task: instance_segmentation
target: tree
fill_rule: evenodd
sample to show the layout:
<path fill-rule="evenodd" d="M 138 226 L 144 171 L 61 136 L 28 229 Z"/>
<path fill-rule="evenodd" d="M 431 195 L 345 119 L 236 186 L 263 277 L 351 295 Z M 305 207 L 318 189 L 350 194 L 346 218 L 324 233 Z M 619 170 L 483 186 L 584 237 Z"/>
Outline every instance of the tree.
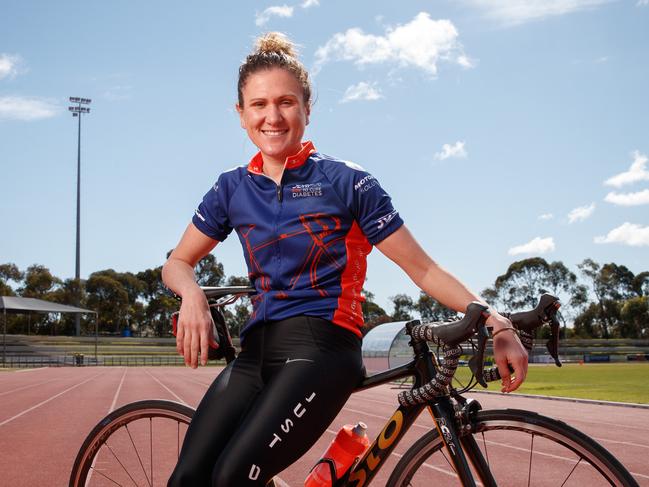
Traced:
<path fill-rule="evenodd" d="M 144 285 L 143 298 L 146 303 L 145 314 L 145 320 L 149 329 L 157 336 L 171 336 L 171 317 L 172 313 L 178 310 L 180 303 L 164 285 L 161 278 L 162 270 L 162 265 L 153 269 L 148 269 L 137 274 L 136 276 Z"/>
<path fill-rule="evenodd" d="M 620 315 L 622 322 L 620 329 L 620 337 L 646 338 L 649 337 L 649 296 L 638 296 L 629 299 L 623 304 Z"/>
<path fill-rule="evenodd" d="M 423 322 L 439 321 L 443 321 L 451 319 L 457 316 L 456 312 L 444 306 L 434 299 L 422 291 L 419 296 L 417 303 L 414 306 L 415 310 L 419 313 Z"/>
<path fill-rule="evenodd" d="M 200 286 L 219 286 L 223 283 L 225 276 L 223 265 L 216 260 L 215 256 L 211 254 L 208 254 L 200 260 L 196 265 L 195 272 L 197 281 Z"/>
<path fill-rule="evenodd" d="M 599 311 L 598 318 L 603 338 L 610 338 L 612 334 L 616 332 L 616 327 L 620 324 L 621 310 L 624 301 L 638 294 L 634 288 L 638 286 L 638 282 L 632 272 L 624 266 L 612 263 L 601 265 L 591 259 L 586 259 L 578 266 L 584 276 L 589 279 L 591 288 L 596 298 Z"/>
<path fill-rule="evenodd" d="M 127 291 L 120 281 L 116 278 L 115 273 L 112 269 L 105 271 L 99 271 L 90 275 L 86 283 L 86 290 L 88 294 L 87 304 L 92 309 L 99 313 L 100 327 L 111 329 L 117 334 L 122 327 L 128 323 L 127 316 L 129 309 L 129 297 Z"/>
<path fill-rule="evenodd" d="M 45 298 L 48 293 L 54 290 L 55 286 L 61 284 L 61 280 L 57 277 L 53 276 L 47 267 L 37 264 L 35 264 L 27 268 L 24 277 L 23 286 L 17 290 L 21 296 L 41 299 Z"/>
<path fill-rule="evenodd" d="M 15 264 L 11 263 L 8 263 L 0 265 L 0 296 L 11 296 L 16 295 L 14 291 L 8 283 L 10 281 L 18 282 L 22 281 L 24 277 L 24 273 L 21 272 Z"/>
<path fill-rule="evenodd" d="M 393 321 L 403 321 L 412 320 L 412 316 L 411 314 L 415 309 L 415 305 L 413 299 L 409 296 L 405 294 L 397 294 L 397 295 L 390 297 L 394 307 L 393 313 L 391 317 Z"/>

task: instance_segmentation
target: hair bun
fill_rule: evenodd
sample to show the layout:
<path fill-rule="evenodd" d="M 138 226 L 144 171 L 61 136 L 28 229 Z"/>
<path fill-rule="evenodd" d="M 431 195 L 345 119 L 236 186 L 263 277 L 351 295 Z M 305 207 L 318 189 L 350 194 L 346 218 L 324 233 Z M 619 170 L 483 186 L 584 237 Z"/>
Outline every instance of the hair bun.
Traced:
<path fill-rule="evenodd" d="M 288 38 L 287 36 L 279 32 L 269 32 L 258 38 L 256 42 L 256 53 L 270 53 L 274 52 L 278 53 L 282 53 L 290 57 L 297 58 L 297 54 L 295 46 Z"/>

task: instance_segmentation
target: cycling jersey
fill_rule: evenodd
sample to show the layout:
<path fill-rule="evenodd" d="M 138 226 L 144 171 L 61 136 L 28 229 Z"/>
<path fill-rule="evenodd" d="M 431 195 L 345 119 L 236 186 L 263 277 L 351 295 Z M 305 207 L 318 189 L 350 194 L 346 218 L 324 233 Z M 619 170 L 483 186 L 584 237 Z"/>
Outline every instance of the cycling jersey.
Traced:
<path fill-rule="evenodd" d="M 403 223 L 389 197 L 375 178 L 357 165 L 316 152 L 312 142 L 306 142 L 299 153 L 287 159 L 280 185 L 263 174 L 263 160 L 260 152 L 247 165 L 235 168 L 222 174 L 196 210 L 192 222 L 203 234 L 222 242 L 234 228 L 241 242 L 250 278 L 259 293 L 252 298 L 253 310 L 251 318 L 241 333 L 242 338 L 255 326 L 263 322 L 280 320 L 299 315 L 322 317 L 361 336 L 360 328 L 363 324 L 361 304 L 364 299 L 361 294 L 366 272 L 366 258 L 373 246 L 398 229 Z"/>

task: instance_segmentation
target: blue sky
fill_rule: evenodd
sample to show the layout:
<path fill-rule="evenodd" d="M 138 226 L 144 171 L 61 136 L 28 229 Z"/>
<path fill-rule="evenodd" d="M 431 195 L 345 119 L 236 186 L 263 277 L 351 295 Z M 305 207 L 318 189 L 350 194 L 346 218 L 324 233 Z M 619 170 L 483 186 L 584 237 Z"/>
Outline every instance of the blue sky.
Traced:
<path fill-rule="evenodd" d="M 649 0 L 578 0 L 344 1 L 230 2 L 196 1 L 61 1 L 5 0 L 0 7 L 0 210 L 0 262 L 13 262 L 23 269 L 36 262 L 63 278 L 74 276 L 77 123 L 67 110 L 69 95 L 92 98 L 91 113 L 82 120 L 82 276 L 104 268 L 135 272 L 161 264 L 189 221 L 192 211 L 221 171 L 246 162 L 255 152 L 235 114 L 237 68 L 259 34 L 271 30 L 286 32 L 301 48 L 302 60 L 313 74 L 316 100 L 307 135 L 320 151 L 359 163 L 379 179 L 414 234 L 432 256 L 478 292 L 490 284 L 515 260 L 536 255 L 562 261 L 572 269 L 585 258 L 627 265 L 635 273 L 649 269 Z M 416 289 L 396 267 L 376 251 L 369 258 L 367 289 L 375 293 L 381 305 L 399 291 L 416 296 Z M 246 274 L 238 239 L 231 237 L 214 251 L 228 274 Z"/>

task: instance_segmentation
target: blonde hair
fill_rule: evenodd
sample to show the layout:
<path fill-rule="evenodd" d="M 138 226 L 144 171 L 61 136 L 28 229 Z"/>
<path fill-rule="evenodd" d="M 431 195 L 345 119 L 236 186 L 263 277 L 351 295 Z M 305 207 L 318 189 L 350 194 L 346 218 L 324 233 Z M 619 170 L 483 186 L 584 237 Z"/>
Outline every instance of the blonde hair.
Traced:
<path fill-rule="evenodd" d="M 238 90 L 238 103 L 243 108 L 243 96 L 242 91 L 249 76 L 258 71 L 270 69 L 278 67 L 286 70 L 293 74 L 302 87 L 304 103 L 308 106 L 311 100 L 311 86 L 307 70 L 298 58 L 296 47 L 287 36 L 279 32 L 269 32 L 257 38 L 254 51 L 246 57 L 239 69 Z"/>

